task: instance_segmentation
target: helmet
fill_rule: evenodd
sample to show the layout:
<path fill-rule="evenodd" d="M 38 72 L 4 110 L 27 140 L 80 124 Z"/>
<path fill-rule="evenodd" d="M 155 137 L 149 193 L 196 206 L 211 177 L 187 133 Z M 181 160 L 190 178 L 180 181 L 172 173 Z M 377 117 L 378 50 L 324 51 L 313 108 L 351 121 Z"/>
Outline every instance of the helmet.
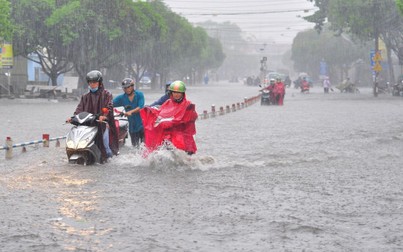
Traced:
<path fill-rule="evenodd" d="M 277 82 L 281 81 L 281 77 L 277 76 L 279 77 L 276 77 L 276 80 Z"/>
<path fill-rule="evenodd" d="M 275 83 L 275 79 L 271 78 L 273 79 L 270 79 L 270 83 Z"/>
<path fill-rule="evenodd" d="M 86 76 L 87 83 L 90 82 L 102 82 L 103 78 L 102 77 L 102 73 L 100 71 L 96 70 L 91 70 L 93 71 L 88 72 Z"/>
<path fill-rule="evenodd" d="M 173 82 L 172 82 L 169 87 L 169 90 L 173 92 L 176 92 L 185 93 L 186 89 L 184 82 L 178 80 Z"/>
<path fill-rule="evenodd" d="M 121 84 L 122 88 L 126 88 L 130 86 L 133 86 L 135 83 L 133 79 L 129 78 L 125 78 L 125 80 L 124 78 Z"/>

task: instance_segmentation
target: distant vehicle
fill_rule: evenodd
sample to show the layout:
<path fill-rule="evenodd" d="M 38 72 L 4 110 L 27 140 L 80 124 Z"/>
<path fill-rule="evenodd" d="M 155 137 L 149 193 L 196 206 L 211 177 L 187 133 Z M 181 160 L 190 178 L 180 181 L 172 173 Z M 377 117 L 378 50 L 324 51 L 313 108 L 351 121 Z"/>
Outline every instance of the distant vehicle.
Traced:
<path fill-rule="evenodd" d="M 139 82 L 142 88 L 143 87 L 151 87 L 151 78 L 147 76 L 143 76 L 140 80 Z"/>
<path fill-rule="evenodd" d="M 298 78 L 302 79 L 303 78 L 307 79 L 305 80 L 308 81 L 310 87 L 313 87 L 313 79 L 306 73 L 302 72 L 300 73 Z"/>

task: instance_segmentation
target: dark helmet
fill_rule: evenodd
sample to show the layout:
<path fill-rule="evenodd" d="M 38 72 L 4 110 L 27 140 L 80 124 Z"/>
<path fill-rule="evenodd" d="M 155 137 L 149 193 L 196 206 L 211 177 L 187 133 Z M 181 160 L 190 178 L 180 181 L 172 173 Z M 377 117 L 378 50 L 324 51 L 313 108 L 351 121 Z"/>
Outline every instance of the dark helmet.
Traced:
<path fill-rule="evenodd" d="M 126 88 L 130 86 L 134 86 L 135 83 L 133 79 L 129 78 L 125 78 L 125 80 L 124 78 L 121 84 L 122 88 Z"/>
<path fill-rule="evenodd" d="M 86 76 L 87 83 L 92 82 L 98 82 L 102 83 L 103 79 L 102 77 L 102 73 L 100 71 L 96 70 L 91 70 L 93 71 L 88 72 Z"/>
<path fill-rule="evenodd" d="M 169 81 L 164 84 L 166 85 L 164 86 L 169 87 L 172 82 L 173 81 Z"/>

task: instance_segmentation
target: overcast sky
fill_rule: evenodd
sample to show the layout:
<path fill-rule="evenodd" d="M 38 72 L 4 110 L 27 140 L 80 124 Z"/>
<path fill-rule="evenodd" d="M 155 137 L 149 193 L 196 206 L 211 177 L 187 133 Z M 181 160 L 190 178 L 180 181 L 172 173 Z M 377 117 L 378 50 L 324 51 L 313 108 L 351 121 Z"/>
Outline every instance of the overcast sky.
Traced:
<path fill-rule="evenodd" d="M 259 43 L 264 43 L 269 44 L 273 43 L 282 44 L 284 43 L 291 44 L 293 39 L 299 31 L 312 28 L 314 25 L 305 21 L 300 17 L 309 15 L 313 13 L 315 9 L 314 5 L 310 2 L 306 0 L 164 0 L 167 6 L 177 13 L 185 17 L 192 23 L 202 22 L 208 20 L 219 22 L 229 21 L 237 24 L 244 32 L 245 37 L 249 37 Z"/>

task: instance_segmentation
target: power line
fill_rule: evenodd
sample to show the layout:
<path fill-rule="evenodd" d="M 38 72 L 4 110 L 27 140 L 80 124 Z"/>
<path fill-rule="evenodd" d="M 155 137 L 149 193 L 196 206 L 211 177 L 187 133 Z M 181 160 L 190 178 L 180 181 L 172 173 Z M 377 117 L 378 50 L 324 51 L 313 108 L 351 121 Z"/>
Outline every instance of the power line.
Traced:
<path fill-rule="evenodd" d="M 298 12 L 302 12 L 300 11 L 307 12 L 308 12 L 315 9 L 311 8 L 313 9 L 302 9 L 286 10 L 266 11 L 245 12 L 228 12 L 222 13 L 224 12 L 212 13 L 187 13 L 183 15 L 188 16 L 196 16 L 194 15 L 201 16 L 220 16 L 247 15 L 266 14 L 279 13 Z"/>

